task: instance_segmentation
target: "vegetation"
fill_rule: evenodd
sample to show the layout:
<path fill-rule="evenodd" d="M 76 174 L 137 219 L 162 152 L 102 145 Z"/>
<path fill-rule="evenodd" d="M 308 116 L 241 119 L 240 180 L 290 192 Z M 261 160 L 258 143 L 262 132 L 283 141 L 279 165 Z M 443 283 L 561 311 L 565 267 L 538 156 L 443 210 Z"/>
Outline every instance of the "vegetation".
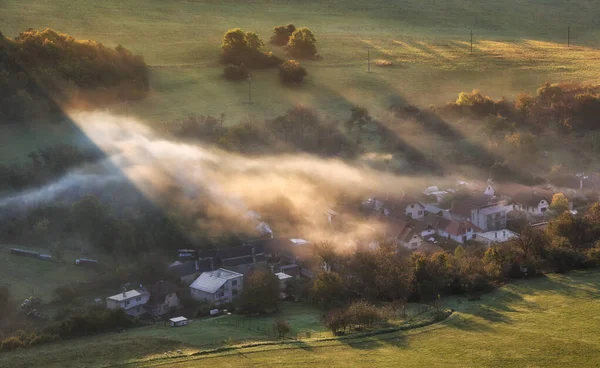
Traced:
<path fill-rule="evenodd" d="M 288 60 L 280 65 L 279 70 L 279 76 L 282 83 L 287 84 L 298 84 L 302 82 L 307 73 L 306 69 L 300 65 L 301 64 L 294 60 Z"/>
<path fill-rule="evenodd" d="M 251 68 L 266 68 L 278 65 L 283 61 L 271 52 L 266 53 L 261 51 L 264 44 L 257 33 L 253 32 L 246 32 L 239 28 L 229 30 L 224 34 L 222 42 L 222 52 L 220 57 L 223 64 L 230 64 L 240 66 L 243 64 Z"/>
<path fill-rule="evenodd" d="M 290 37 L 296 29 L 296 28 L 293 24 L 289 24 L 285 26 L 277 26 L 273 28 L 273 34 L 271 38 L 271 43 L 281 46 L 287 46 Z"/>
<path fill-rule="evenodd" d="M 245 313 L 251 315 L 264 313 L 268 311 L 276 310 L 279 297 L 279 281 L 275 275 L 269 272 L 260 270 L 254 270 L 251 274 L 244 278 L 244 287 L 239 302 L 241 310 Z"/>
<path fill-rule="evenodd" d="M 204 349 L 199 346 L 207 339 L 214 341 L 233 332 L 228 326 L 214 323 L 217 319 L 198 321 L 180 330 L 158 325 L 131 330 L 121 335 L 112 334 L 37 347 L 34 354 L 25 350 L 2 354 L 3 362 L 12 367 L 45 365 L 51 367 L 63 367 L 117 365 L 126 362 L 135 367 L 147 367 L 165 364 L 176 367 L 193 367 L 203 364 L 244 366 L 289 364 L 293 365 L 336 366 L 342 360 L 347 366 L 388 365 L 446 367 L 450 365 L 465 367 L 515 367 L 530 363 L 550 367 L 563 367 L 569 365 L 593 367 L 599 358 L 596 335 L 599 327 L 597 320 L 588 317 L 597 313 L 599 307 L 595 301 L 599 286 L 598 271 L 577 271 L 568 275 L 554 275 L 511 283 L 492 293 L 483 295 L 480 300 L 453 299 L 447 306 L 456 309 L 452 316 L 439 324 L 415 330 L 350 336 L 337 339 L 313 339 L 272 344 L 252 343 L 245 347 L 234 346 L 233 351 L 193 354 Z M 181 349 L 183 354 L 176 354 L 175 349 Z M 528 346 L 523 345 L 522 341 L 530 341 Z M 289 322 L 293 327 L 299 322 Z M 177 341 L 179 337 L 187 342 Z M 553 327 L 548 329 L 550 320 Z"/>
<path fill-rule="evenodd" d="M 128 99 L 134 100 L 144 98 L 149 90 L 149 79 L 147 66 L 141 56 L 136 56 L 120 45 L 113 49 L 105 47 L 100 43 L 92 41 L 80 41 L 70 36 L 47 29 L 40 31 L 29 29 L 13 39 L 0 35 L 0 83 L 5 87 L 0 94 L 0 122 L 22 121 L 32 118 L 45 117 L 49 114 L 60 113 L 60 103 L 80 103 L 99 106 L 106 103 Z"/>
<path fill-rule="evenodd" d="M 293 31 L 293 32 L 290 36 L 287 46 L 288 51 L 292 57 L 301 58 L 313 58 L 317 55 L 316 44 L 316 39 L 312 31 L 306 27 L 302 27 Z"/>
<path fill-rule="evenodd" d="M 243 63 L 238 66 L 239 65 L 228 65 L 224 67 L 224 77 L 230 80 L 243 80 L 248 78 L 249 74 L 249 73 L 245 65 Z"/>

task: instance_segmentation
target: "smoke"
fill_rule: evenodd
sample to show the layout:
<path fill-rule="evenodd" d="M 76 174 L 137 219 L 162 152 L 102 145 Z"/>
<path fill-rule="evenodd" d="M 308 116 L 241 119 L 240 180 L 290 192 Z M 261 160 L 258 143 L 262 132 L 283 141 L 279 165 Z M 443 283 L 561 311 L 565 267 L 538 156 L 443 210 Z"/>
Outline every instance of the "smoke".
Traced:
<path fill-rule="evenodd" d="M 254 234 L 301 237 L 312 240 L 331 239 L 340 232 L 333 231 L 332 215 L 341 202 L 367 197 L 373 193 L 399 193 L 411 186 L 427 184 L 412 177 L 405 178 L 377 171 L 359 163 L 349 164 L 337 159 L 324 159 L 302 154 L 249 157 L 224 151 L 211 146 L 186 144 L 165 139 L 134 119 L 97 112 L 75 113 L 72 118 L 90 139 L 109 156 L 105 162 L 70 173 L 56 182 L 39 190 L 20 194 L 0 201 L 0 207 L 53 200 L 74 188 L 100 189 L 111 183 L 121 181 L 131 183 L 150 200 L 187 223 L 191 232 L 198 231 L 218 235 L 239 232 Z M 348 237 L 360 236 L 363 231 L 372 231 L 373 226 L 367 226 L 361 218 L 346 211 L 345 223 L 355 223 L 352 229 L 343 230 Z"/>

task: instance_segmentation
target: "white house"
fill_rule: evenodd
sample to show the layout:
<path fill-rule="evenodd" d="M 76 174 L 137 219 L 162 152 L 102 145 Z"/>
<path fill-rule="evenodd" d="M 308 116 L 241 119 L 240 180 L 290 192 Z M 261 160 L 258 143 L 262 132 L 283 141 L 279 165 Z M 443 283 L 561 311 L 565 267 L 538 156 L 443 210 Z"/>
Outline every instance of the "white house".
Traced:
<path fill-rule="evenodd" d="M 475 240 L 482 243 L 486 244 L 487 246 L 491 246 L 492 244 L 501 243 L 505 242 L 520 235 L 508 229 L 503 229 L 501 230 L 492 231 L 481 233 L 477 233 L 475 236 Z"/>
<path fill-rule="evenodd" d="M 468 221 L 457 221 L 440 216 L 430 215 L 426 217 L 425 222 L 435 229 L 435 234 L 447 239 L 451 239 L 462 244 L 473 239 L 476 232 L 480 230 L 475 225 Z"/>
<path fill-rule="evenodd" d="M 514 211 L 524 212 L 531 215 L 543 215 L 548 209 L 550 205 L 552 198 L 552 193 L 535 191 L 528 192 L 522 192 L 517 194 L 513 197 L 514 207 Z"/>
<path fill-rule="evenodd" d="M 146 313 L 144 306 L 148 301 L 150 294 L 145 289 L 141 288 L 138 290 L 131 290 L 118 294 L 106 298 L 106 308 L 111 309 L 124 309 L 127 314 L 131 316 L 138 316 Z"/>
<path fill-rule="evenodd" d="M 243 286 L 243 274 L 221 268 L 217 270 L 203 273 L 190 285 L 192 299 L 199 301 L 205 301 L 217 305 L 229 303 L 240 296 Z"/>

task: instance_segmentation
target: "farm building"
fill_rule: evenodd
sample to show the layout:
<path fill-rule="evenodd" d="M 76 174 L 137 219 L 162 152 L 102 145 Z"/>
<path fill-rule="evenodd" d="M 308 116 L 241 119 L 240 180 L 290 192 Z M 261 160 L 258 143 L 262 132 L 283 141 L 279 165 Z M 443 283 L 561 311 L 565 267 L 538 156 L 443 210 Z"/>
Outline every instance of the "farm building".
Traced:
<path fill-rule="evenodd" d="M 183 326 L 187 325 L 189 321 L 188 320 L 187 318 L 181 316 L 179 317 L 172 318 L 169 320 L 170 322 L 171 327 L 176 327 Z"/>

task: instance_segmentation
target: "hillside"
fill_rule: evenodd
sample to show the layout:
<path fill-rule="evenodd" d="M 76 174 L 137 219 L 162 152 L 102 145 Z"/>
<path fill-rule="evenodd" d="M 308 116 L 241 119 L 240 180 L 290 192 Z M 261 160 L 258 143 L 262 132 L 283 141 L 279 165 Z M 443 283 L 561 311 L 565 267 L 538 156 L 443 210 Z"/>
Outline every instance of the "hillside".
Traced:
<path fill-rule="evenodd" d="M 486 295 L 479 301 L 449 300 L 446 307 L 457 308 L 456 312 L 445 322 L 409 332 L 385 334 L 378 336 L 325 341 L 305 340 L 300 343 L 293 343 L 237 349 L 231 352 L 193 357 L 164 359 L 164 352 L 179 349 L 186 355 L 202 349 L 188 341 L 182 343 L 160 337 L 119 335 L 110 335 L 49 345 L 31 350 L 0 355 L 0 366 L 21 367 L 38 365 L 42 362 L 51 367 L 100 366 L 126 366 L 144 367 L 159 366 L 180 367 L 213 366 L 250 367 L 256 366 L 271 367 L 280 365 L 326 367 L 394 366 L 415 367 L 521 367 L 525 366 L 558 367 L 572 366 L 593 367 L 600 358 L 600 347 L 596 337 L 600 322 L 596 316 L 600 310 L 598 295 L 600 288 L 600 273 L 596 271 L 585 271 L 518 282 Z"/>
<path fill-rule="evenodd" d="M 135 54 L 142 54 L 151 68 L 151 97 L 128 108 L 129 112 L 156 123 L 182 117 L 192 113 L 217 115 L 224 112 L 230 124 L 249 114 L 261 117 L 276 115 L 298 101 L 331 114 L 346 114 L 351 103 L 360 103 L 375 112 L 397 101 L 407 101 L 425 106 L 455 98 L 458 91 L 479 88 L 496 97 L 532 90 L 545 81 L 599 81 L 597 40 L 599 33 L 594 10 L 595 2 L 590 0 L 531 2 L 524 3 L 518 0 L 465 2 L 457 0 L 429 2 L 426 7 L 418 0 L 360 2 L 356 0 L 326 2 L 310 1 L 301 3 L 287 1 L 169 1 L 147 0 L 90 2 L 85 0 L 31 1 L 26 8 L 17 0 L 4 0 L 0 9 L 3 34 L 12 37 L 30 27 L 42 29 L 48 27 L 81 39 L 94 39 L 108 46 L 125 45 Z M 303 87 L 286 89 L 278 83 L 275 71 L 269 70 L 255 72 L 253 80 L 253 105 L 244 104 L 247 94 L 247 84 L 224 81 L 217 58 L 222 35 L 229 28 L 239 27 L 257 32 L 267 42 L 275 25 L 289 23 L 309 27 L 315 32 L 322 61 L 305 62 L 310 76 Z M 390 68 L 373 68 L 374 73 L 366 73 L 367 46 L 371 46 L 371 58 L 392 60 L 395 65 Z M 572 48 L 566 49 L 566 23 L 572 24 Z M 473 28 L 475 42 L 473 55 L 469 55 L 469 28 Z M 125 113 L 125 103 L 113 106 L 113 111 Z M 283 49 L 267 44 L 267 48 L 282 56 Z"/>

